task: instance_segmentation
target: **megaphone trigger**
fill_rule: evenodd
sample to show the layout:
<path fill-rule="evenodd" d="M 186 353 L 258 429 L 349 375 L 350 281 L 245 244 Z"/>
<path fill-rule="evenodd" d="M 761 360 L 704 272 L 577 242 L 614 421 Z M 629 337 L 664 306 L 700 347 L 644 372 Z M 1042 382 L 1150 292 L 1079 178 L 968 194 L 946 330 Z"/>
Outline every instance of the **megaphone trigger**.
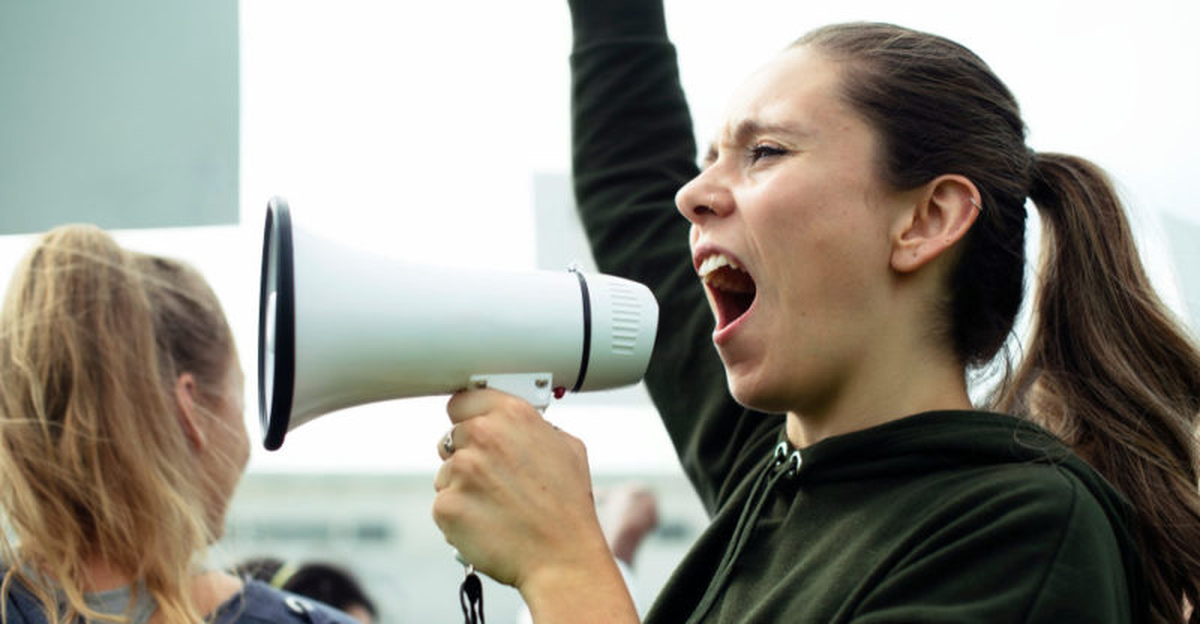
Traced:
<path fill-rule="evenodd" d="M 470 379 L 470 387 L 474 389 L 490 388 L 511 394 L 527 401 L 540 411 L 544 411 L 549 404 L 553 391 L 551 387 L 552 379 L 552 373 L 511 373 L 509 374 L 472 375 Z"/>

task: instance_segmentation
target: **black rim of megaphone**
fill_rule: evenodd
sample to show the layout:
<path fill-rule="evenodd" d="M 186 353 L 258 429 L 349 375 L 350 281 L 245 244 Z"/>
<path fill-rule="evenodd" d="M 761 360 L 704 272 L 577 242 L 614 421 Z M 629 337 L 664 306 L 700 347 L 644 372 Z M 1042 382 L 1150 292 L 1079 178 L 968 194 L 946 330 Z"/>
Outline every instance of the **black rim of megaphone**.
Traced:
<path fill-rule="evenodd" d="M 294 322 L 295 302 L 292 227 L 287 201 L 275 196 L 269 201 L 266 218 L 261 269 L 258 354 L 258 379 L 260 418 L 263 434 L 263 446 L 269 450 L 276 450 L 281 446 L 287 431 L 293 399 L 295 364 L 295 339 Z M 269 338 L 274 340 L 272 397 L 266 397 L 266 346 Z M 274 314 L 274 336 L 268 336 L 268 301 L 273 285 L 276 295 Z M 271 281 L 272 258 L 275 265 L 275 279 Z M 277 248 L 272 248 L 271 241 L 276 241 Z"/>

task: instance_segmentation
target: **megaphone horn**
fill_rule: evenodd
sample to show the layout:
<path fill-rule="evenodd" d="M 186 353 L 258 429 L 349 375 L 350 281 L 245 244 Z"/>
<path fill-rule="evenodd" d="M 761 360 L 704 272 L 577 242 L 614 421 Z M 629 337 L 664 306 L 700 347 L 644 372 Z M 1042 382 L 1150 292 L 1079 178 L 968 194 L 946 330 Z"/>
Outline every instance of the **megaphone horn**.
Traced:
<path fill-rule="evenodd" d="M 258 371 L 259 407 L 265 448 L 279 449 L 287 432 L 323 414 L 354 405 L 397 398 L 445 394 L 469 387 L 494 387 L 519 395 L 542 408 L 554 393 L 609 389 L 638 382 L 644 373 L 654 344 L 658 310 L 652 293 L 642 284 L 613 276 L 567 271 L 510 272 L 410 265 L 325 240 L 294 224 L 286 200 L 275 196 L 268 204 L 264 236 L 259 312 Z"/>

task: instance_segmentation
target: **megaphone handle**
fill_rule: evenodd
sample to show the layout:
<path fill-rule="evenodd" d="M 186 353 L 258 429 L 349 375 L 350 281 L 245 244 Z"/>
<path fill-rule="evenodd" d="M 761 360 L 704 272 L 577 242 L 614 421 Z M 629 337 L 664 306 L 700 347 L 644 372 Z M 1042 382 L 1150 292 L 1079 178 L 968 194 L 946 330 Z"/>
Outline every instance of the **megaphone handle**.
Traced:
<path fill-rule="evenodd" d="M 473 389 L 493 388 L 524 399 L 543 413 L 548 406 L 553 392 L 552 373 L 516 373 L 514 374 L 479 374 L 470 376 L 469 387 Z M 485 624 L 483 610 L 482 584 L 475 571 L 474 566 L 465 561 L 459 552 L 455 550 L 455 557 L 464 567 L 465 577 L 460 587 L 459 597 L 465 624 Z"/>

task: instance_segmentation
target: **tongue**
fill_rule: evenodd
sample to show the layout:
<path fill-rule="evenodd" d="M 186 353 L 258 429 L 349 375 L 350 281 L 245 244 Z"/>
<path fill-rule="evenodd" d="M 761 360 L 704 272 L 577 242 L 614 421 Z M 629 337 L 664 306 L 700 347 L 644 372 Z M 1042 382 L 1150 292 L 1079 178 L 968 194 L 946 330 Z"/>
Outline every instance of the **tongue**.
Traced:
<path fill-rule="evenodd" d="M 746 272 L 735 269 L 725 267 L 711 273 L 706 280 L 713 293 L 718 310 L 718 323 L 720 327 L 727 326 L 743 315 L 752 305 L 755 297 L 756 289 L 754 281 Z"/>
<path fill-rule="evenodd" d="M 722 267 L 708 276 L 707 283 L 714 288 L 727 294 L 752 294 L 756 291 L 754 282 L 746 272 L 728 267 Z"/>

